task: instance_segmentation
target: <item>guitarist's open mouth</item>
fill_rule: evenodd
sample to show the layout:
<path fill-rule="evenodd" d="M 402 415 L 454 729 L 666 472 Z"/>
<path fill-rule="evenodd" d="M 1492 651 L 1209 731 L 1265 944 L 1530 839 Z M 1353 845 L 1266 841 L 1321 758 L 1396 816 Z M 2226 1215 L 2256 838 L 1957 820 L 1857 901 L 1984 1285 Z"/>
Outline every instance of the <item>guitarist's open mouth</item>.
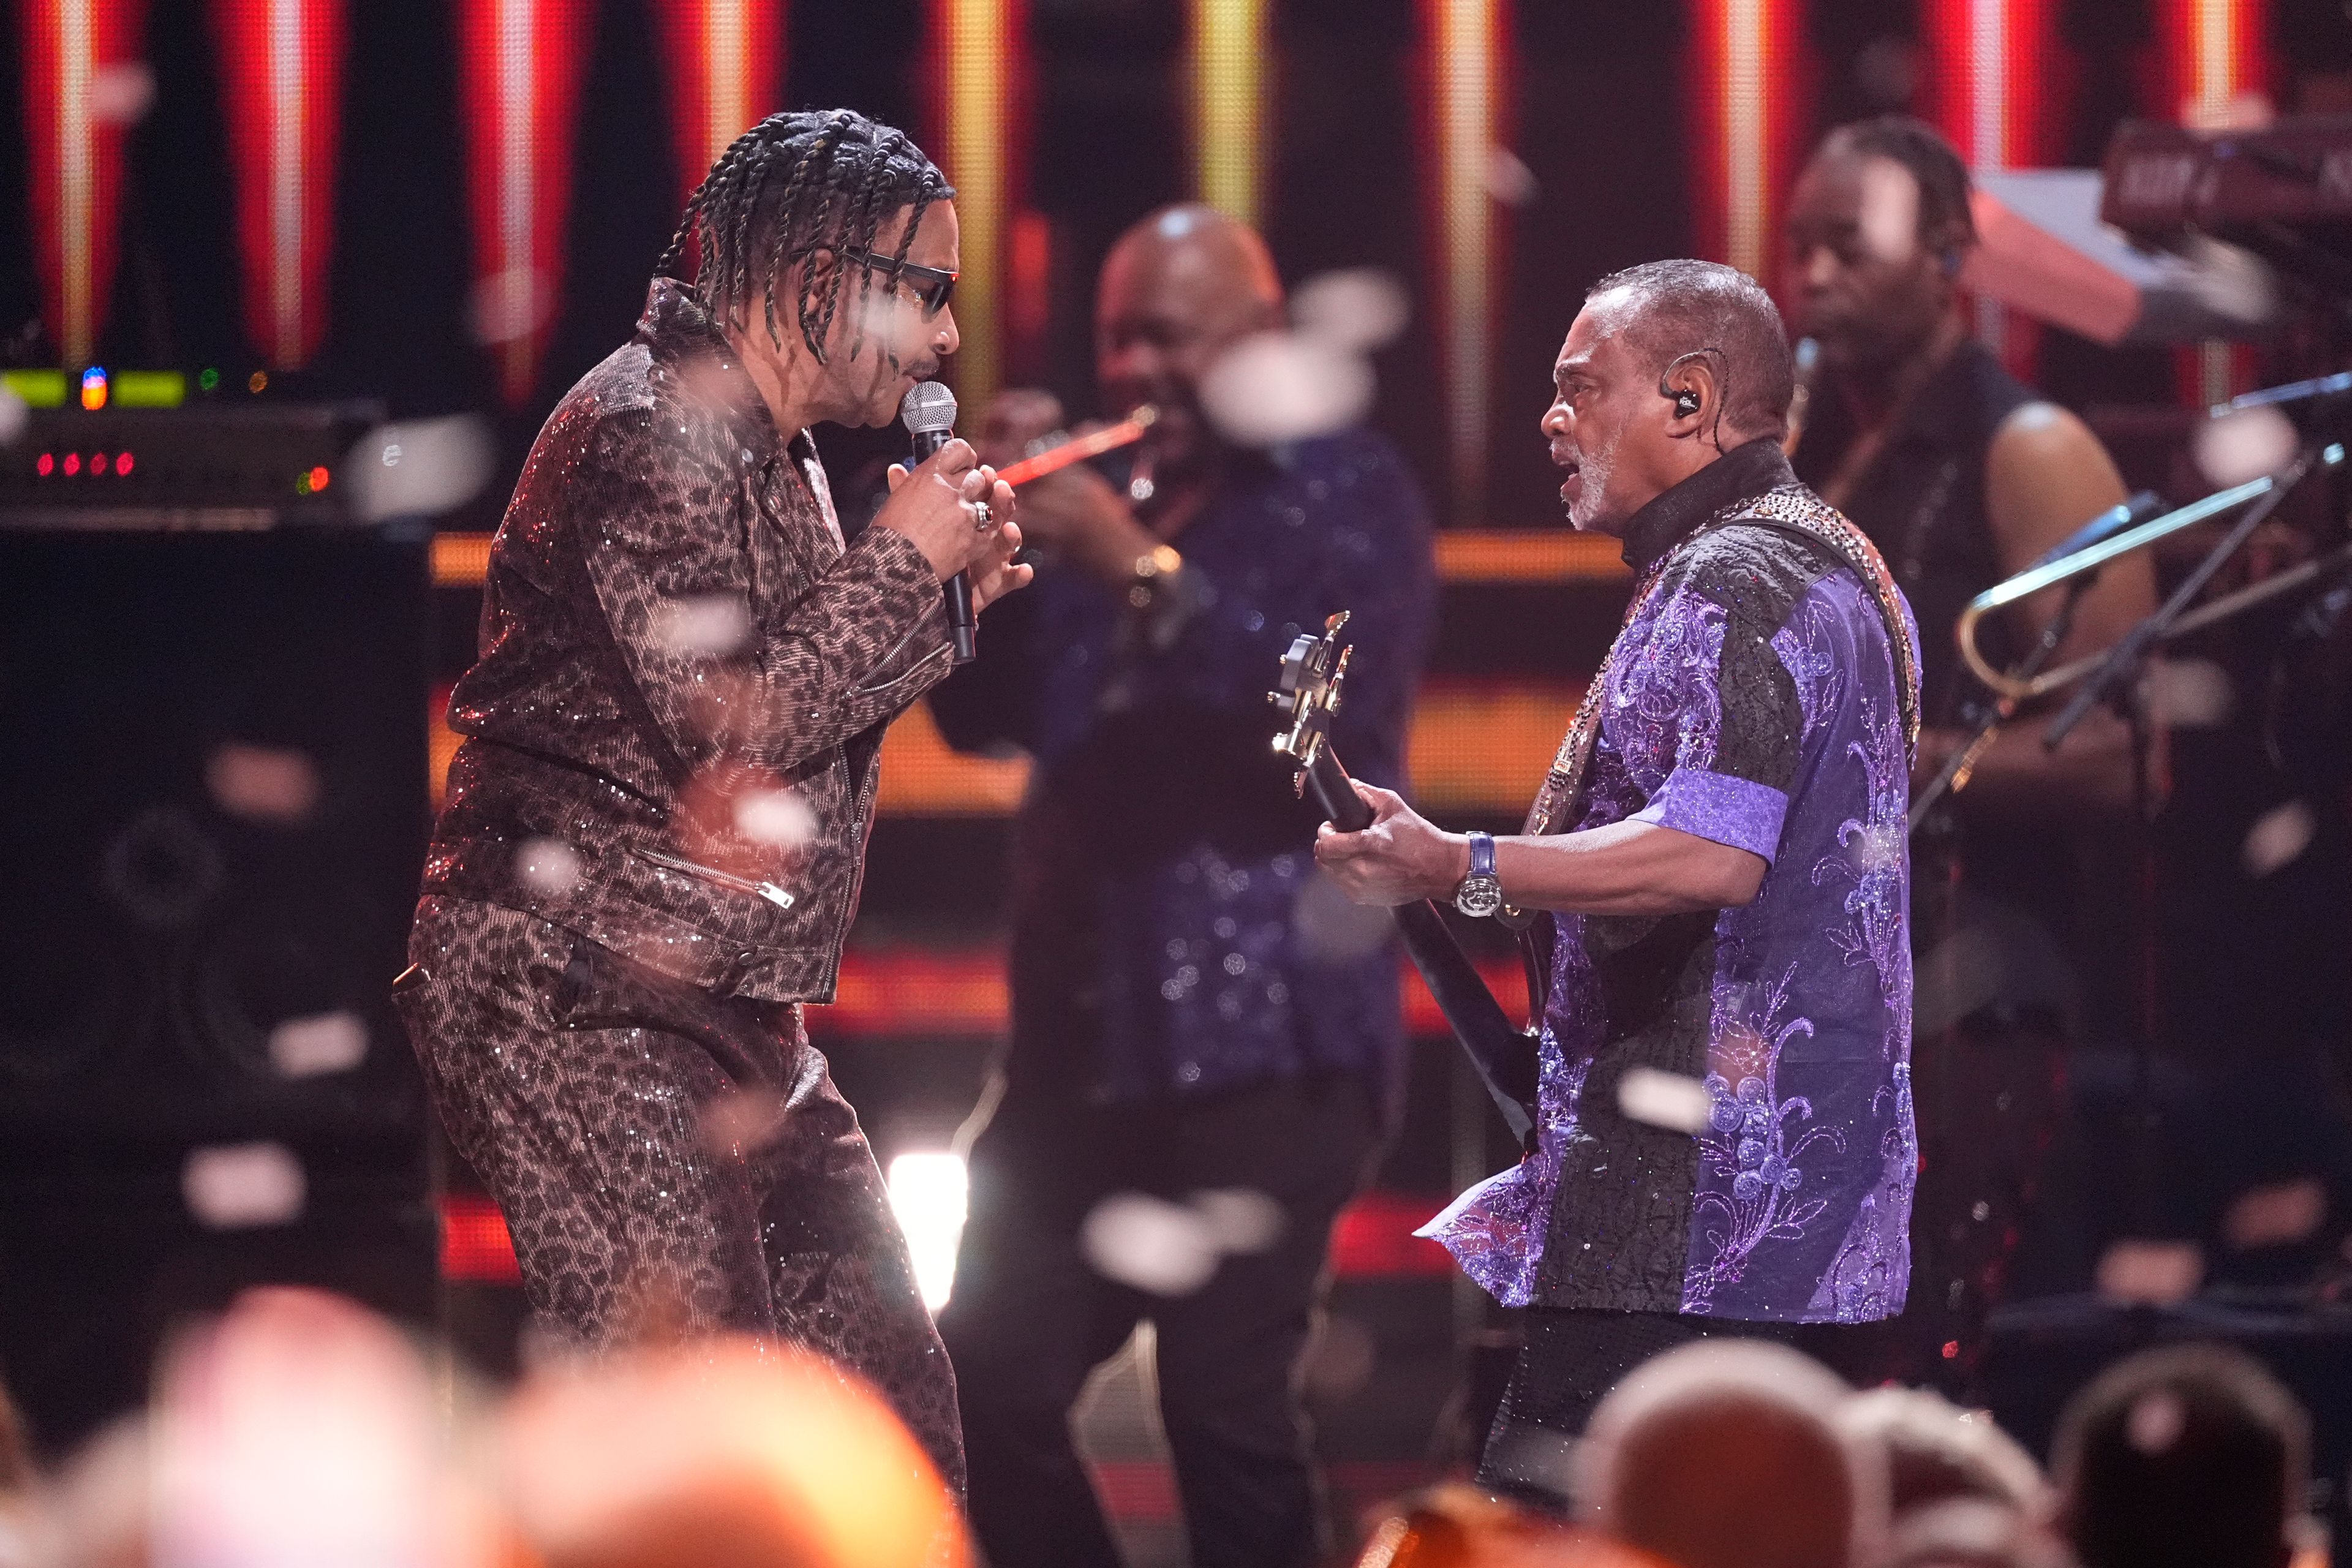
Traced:
<path fill-rule="evenodd" d="M 1573 458 L 1564 461 L 1554 458 L 1565 471 L 1565 477 L 1559 488 L 1559 493 L 1563 503 L 1572 505 L 1581 490 L 1580 463 Z"/>

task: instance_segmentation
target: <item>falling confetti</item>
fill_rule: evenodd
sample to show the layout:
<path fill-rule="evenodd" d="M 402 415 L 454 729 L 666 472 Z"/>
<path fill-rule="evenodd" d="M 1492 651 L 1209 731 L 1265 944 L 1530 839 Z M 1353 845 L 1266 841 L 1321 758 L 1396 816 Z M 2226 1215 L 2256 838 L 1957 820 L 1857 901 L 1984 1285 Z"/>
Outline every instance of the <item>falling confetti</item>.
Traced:
<path fill-rule="evenodd" d="M 1268 447 L 1334 433 L 1360 420 L 1370 408 L 1373 392 L 1372 372 L 1361 356 L 1318 339 L 1288 331 L 1267 331 L 1248 336 L 1223 355 L 1202 378 L 1199 395 L 1204 412 L 1226 438 L 1242 447 Z"/>
<path fill-rule="evenodd" d="M 2242 864 L 2249 876 L 2259 879 L 2272 875 L 2301 857 L 2311 844 L 2316 830 L 2316 819 L 2310 805 L 2298 798 L 2276 806 L 2258 818 L 2246 834 L 2242 849 Z"/>
<path fill-rule="evenodd" d="M 656 607 L 652 630 L 655 639 L 666 649 L 681 657 L 719 658 L 737 652 L 748 642 L 753 626 L 748 603 L 739 595 L 713 595 L 669 600 Z"/>
<path fill-rule="evenodd" d="M 367 1054 L 369 1040 L 365 1023 L 356 1015 L 346 1010 L 288 1018 L 271 1030 L 268 1038 L 268 1056 L 278 1073 L 292 1079 L 347 1071 L 360 1065 Z"/>
<path fill-rule="evenodd" d="M 191 1214 L 202 1224 L 213 1229 L 243 1229 L 289 1224 L 300 1216 L 307 1198 L 307 1179 L 301 1163 L 292 1152 L 278 1142 L 261 1142 L 199 1148 L 190 1152 L 183 1170 L 183 1194 Z"/>

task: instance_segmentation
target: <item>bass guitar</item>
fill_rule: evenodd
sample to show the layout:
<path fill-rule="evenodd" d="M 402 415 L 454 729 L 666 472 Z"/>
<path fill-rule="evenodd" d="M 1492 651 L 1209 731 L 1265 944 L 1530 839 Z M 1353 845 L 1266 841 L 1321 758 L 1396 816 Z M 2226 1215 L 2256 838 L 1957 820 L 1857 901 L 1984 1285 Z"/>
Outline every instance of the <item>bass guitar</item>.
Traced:
<path fill-rule="evenodd" d="M 1538 1056 L 1534 1037 L 1511 1021 L 1457 942 L 1436 905 L 1426 899 L 1391 910 L 1406 951 L 1516 1140 L 1525 1142 L 1538 1099 Z M 1328 732 L 1340 702 L 1349 649 L 1339 638 L 1349 615 L 1344 611 L 1328 618 L 1321 637 L 1300 635 L 1282 660 L 1278 687 L 1269 700 L 1286 713 L 1286 724 L 1275 737 L 1275 749 L 1295 763 L 1294 787 L 1341 831 L 1360 831 L 1373 825 L 1373 810 L 1360 796 L 1332 748 Z"/>

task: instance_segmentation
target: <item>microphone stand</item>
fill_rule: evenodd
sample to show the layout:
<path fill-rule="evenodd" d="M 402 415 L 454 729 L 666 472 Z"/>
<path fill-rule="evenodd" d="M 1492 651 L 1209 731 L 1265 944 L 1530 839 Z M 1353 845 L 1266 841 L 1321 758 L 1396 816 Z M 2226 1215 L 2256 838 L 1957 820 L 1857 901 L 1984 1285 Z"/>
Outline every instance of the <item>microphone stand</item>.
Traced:
<path fill-rule="evenodd" d="M 1978 762 L 2021 706 L 2014 696 L 2001 695 L 1986 707 L 1970 703 L 1968 712 L 1978 721 L 1967 742 L 1954 752 L 1935 778 L 1920 791 L 1908 814 L 1907 830 L 1916 834 L 1939 802 L 1966 789 Z M 2068 580 L 2066 598 L 2033 647 L 2005 672 L 2014 679 L 2030 679 L 2044 667 L 2069 634 L 2083 597 L 2098 574 L 2095 569 Z"/>
<path fill-rule="evenodd" d="M 2141 925 L 2139 935 L 2139 1018 L 2132 1090 L 2134 1231 L 2146 1236 L 2155 1228 L 2161 1117 L 2155 1090 L 2155 1056 L 2161 1011 L 2158 995 L 2159 964 L 2152 740 L 2137 679 L 2153 650 L 2161 645 L 2206 587 L 2287 498 L 2326 459 L 2332 437 L 2310 437 L 2293 459 L 2273 475 L 2273 481 L 2154 613 L 2139 621 L 2114 647 L 2044 731 L 2043 748 L 2053 752 L 2098 702 L 2110 700 L 2128 729 Z"/>
<path fill-rule="evenodd" d="M 2115 646 L 2050 724 L 2043 740 L 2045 750 L 2054 751 L 2090 710 L 2140 670 L 2152 650 L 2163 641 L 2210 581 L 2322 460 L 2332 438 L 2309 439 L 2293 460 L 2274 473 L 2272 487 L 2259 498 L 2156 611 L 2135 625 Z"/>

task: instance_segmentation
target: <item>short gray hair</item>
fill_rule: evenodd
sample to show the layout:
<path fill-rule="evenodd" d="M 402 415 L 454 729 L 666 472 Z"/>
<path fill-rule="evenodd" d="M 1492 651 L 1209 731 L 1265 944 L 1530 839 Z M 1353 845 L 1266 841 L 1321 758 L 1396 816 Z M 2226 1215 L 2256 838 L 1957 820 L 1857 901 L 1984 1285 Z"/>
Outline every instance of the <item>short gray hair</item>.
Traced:
<path fill-rule="evenodd" d="M 1782 435 L 1796 381 L 1793 359 L 1779 310 L 1766 289 L 1753 278 L 1729 266 L 1692 259 L 1669 259 L 1641 264 L 1605 276 L 1586 294 L 1587 304 L 1616 292 L 1627 294 L 1632 313 L 1624 326 L 1627 340 L 1662 377 L 1675 359 L 1690 354 L 1709 354 L 1719 386 L 1722 424 L 1748 437 Z"/>

